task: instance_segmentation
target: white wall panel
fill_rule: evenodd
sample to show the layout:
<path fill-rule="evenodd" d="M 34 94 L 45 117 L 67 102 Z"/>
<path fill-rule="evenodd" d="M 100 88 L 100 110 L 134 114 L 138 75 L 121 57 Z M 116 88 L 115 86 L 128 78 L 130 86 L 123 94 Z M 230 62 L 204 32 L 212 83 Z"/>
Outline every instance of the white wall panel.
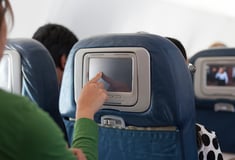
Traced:
<path fill-rule="evenodd" d="M 15 13 L 15 26 L 9 37 L 31 37 L 35 30 L 41 25 L 50 22 L 63 24 L 75 32 L 80 39 L 91 36 L 108 33 L 124 33 L 144 31 L 165 36 L 170 36 L 178 38 L 185 46 L 189 56 L 202 49 L 206 48 L 215 41 L 220 41 L 225 43 L 229 46 L 235 46 L 235 39 L 233 35 L 235 35 L 235 18 L 230 15 L 232 14 L 220 14 L 223 11 L 215 12 L 215 10 L 209 11 L 199 4 L 191 3 L 202 8 L 194 8 L 193 5 L 187 4 L 182 5 L 182 0 L 177 3 L 173 0 L 107 0 L 23 0 L 10 0 L 13 6 L 13 9 Z M 224 8 L 229 9 L 227 4 Z"/>

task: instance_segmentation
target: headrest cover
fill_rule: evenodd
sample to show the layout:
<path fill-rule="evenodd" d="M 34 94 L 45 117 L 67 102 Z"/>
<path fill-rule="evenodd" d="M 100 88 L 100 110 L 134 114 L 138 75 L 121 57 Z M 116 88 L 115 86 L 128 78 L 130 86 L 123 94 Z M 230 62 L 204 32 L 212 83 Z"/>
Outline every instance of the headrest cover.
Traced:
<path fill-rule="evenodd" d="M 126 112 L 122 112 L 114 110 L 108 110 L 104 109 L 99 111 L 96 115 L 96 120 L 99 122 L 102 115 L 110 114 L 119 116 L 124 118 L 127 125 L 154 126 L 159 126 L 174 125 L 182 123 L 191 122 L 194 120 L 194 97 L 191 79 L 191 76 L 188 70 L 184 59 L 178 48 L 170 42 L 164 38 L 159 36 L 148 34 L 122 34 L 118 35 L 108 35 L 89 38 L 76 43 L 72 49 L 68 58 L 63 78 L 61 90 L 61 97 L 70 97 L 68 98 L 60 98 L 60 110 L 63 116 L 70 117 L 74 117 L 76 106 L 74 98 L 74 82 L 72 78 L 74 75 L 74 57 L 76 52 L 81 49 L 92 48 L 138 47 L 144 48 L 150 53 L 151 92 L 151 96 L 150 105 L 148 106 L 148 110 L 140 113 Z M 135 120 L 142 118 L 142 121 L 135 125 Z"/>
<path fill-rule="evenodd" d="M 61 116 L 59 112 L 58 102 L 59 98 L 59 89 L 56 71 L 54 62 L 52 58 L 46 48 L 39 42 L 35 40 L 31 39 L 24 39 L 18 38 L 20 39 L 8 39 L 6 49 L 11 50 L 17 51 L 21 56 L 22 78 L 22 95 L 27 97 L 32 101 L 37 103 L 39 107 L 48 112 L 50 115 L 61 128 L 66 135 L 65 128 Z"/>
<path fill-rule="evenodd" d="M 182 141 L 182 147 L 185 153 L 184 158 L 188 159 L 197 157 L 196 151 L 195 122 L 194 94 L 191 76 L 184 59 L 178 48 L 173 43 L 162 37 L 156 35 L 137 33 L 133 34 L 122 34 L 108 35 L 93 37 L 82 40 L 74 45 L 67 60 L 65 68 L 61 87 L 60 102 L 59 104 L 61 113 L 64 118 L 75 118 L 76 108 L 74 85 L 74 63 L 75 55 L 80 49 L 103 48 L 111 49 L 116 48 L 127 48 L 131 47 L 138 48 L 143 48 L 148 51 L 150 59 L 150 102 L 146 109 L 142 112 L 132 112 L 109 109 L 100 109 L 95 116 L 96 123 L 100 123 L 102 117 L 108 115 L 121 118 L 124 120 L 126 126 L 154 127 L 163 126 L 175 126 L 179 130 L 180 138 Z M 193 147 L 185 147 L 190 145 Z"/>
<path fill-rule="evenodd" d="M 51 99 L 58 99 L 58 97 L 59 91 L 56 77 L 55 67 L 54 63 L 45 47 L 38 42 L 38 41 L 30 39 L 9 39 L 7 43 L 7 48 L 12 50 L 16 50 L 20 53 L 21 57 L 22 71 L 23 80 L 22 89 L 22 94 L 27 96 L 34 101 L 38 103 L 39 106 L 43 107 L 49 105 L 51 105 L 47 103 L 57 103 L 55 100 L 54 102 L 47 97 L 51 95 Z M 55 76 L 51 76 L 51 74 L 54 74 Z M 42 64 L 43 61 L 43 66 Z"/>

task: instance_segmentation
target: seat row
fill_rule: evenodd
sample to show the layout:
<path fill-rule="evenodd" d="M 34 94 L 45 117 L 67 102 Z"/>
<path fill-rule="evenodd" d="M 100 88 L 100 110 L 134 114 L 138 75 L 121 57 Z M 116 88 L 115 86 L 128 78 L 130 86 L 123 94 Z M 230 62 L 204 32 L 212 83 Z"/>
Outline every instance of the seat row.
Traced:
<path fill-rule="evenodd" d="M 36 103 L 43 109 L 49 113 L 65 134 L 69 144 L 72 138 L 76 107 L 76 101 L 84 84 L 98 72 L 103 72 L 102 80 L 108 92 L 109 98 L 95 116 L 95 120 L 99 125 L 99 159 L 150 159 L 169 160 L 182 159 L 189 160 L 197 159 L 197 151 L 195 123 L 199 122 L 216 132 L 220 142 L 222 151 L 235 153 L 233 145 L 235 141 L 232 137 L 235 131 L 232 127 L 234 117 L 233 69 L 235 69 L 234 61 L 235 49 L 230 48 L 206 50 L 198 53 L 189 60 L 198 69 L 192 77 L 178 48 L 172 43 L 161 36 L 144 33 L 137 34 L 120 34 L 91 37 L 80 41 L 74 45 L 69 55 L 66 65 L 60 91 L 56 77 L 55 66 L 48 52 L 39 42 L 29 39 L 13 39 L 8 41 L 0 69 L 6 76 L 0 78 L 1 86 L 11 92 L 24 95 Z M 215 74 L 223 69 L 227 73 L 228 81 L 221 85 Z M 212 75 L 214 67 L 216 73 Z"/>

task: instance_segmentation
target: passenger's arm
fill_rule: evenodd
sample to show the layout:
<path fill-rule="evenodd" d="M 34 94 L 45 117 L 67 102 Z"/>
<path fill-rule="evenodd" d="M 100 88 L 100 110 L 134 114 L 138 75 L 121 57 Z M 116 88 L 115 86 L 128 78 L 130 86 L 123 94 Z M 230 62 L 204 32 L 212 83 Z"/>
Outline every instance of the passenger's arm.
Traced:
<path fill-rule="evenodd" d="M 79 97 L 77 105 L 76 116 L 76 120 L 80 119 L 81 118 L 87 118 L 93 120 L 94 116 L 94 115 L 100 108 L 103 104 L 107 97 L 107 94 L 102 83 L 98 82 L 98 81 L 102 76 L 102 72 L 100 72 L 84 86 Z"/>
<path fill-rule="evenodd" d="M 24 108 L 24 114 L 20 115 L 24 117 L 22 121 L 16 123 L 22 127 L 22 132 L 16 133 L 14 134 L 23 134 L 17 137 L 24 137 L 19 140 L 21 140 L 20 157 L 19 159 L 23 159 L 44 160 L 76 160 L 76 158 L 71 151 L 67 148 L 67 144 L 64 140 L 63 134 L 61 130 L 49 115 L 38 107 L 30 102 L 23 105 L 25 106 L 29 106 Z"/>
<path fill-rule="evenodd" d="M 97 160 L 98 158 L 98 128 L 97 124 L 93 121 L 94 115 L 100 108 L 106 99 L 107 95 L 106 91 L 105 91 L 102 83 L 98 82 L 98 80 L 102 77 L 102 73 L 99 73 L 91 80 L 85 85 L 81 92 L 77 105 L 76 116 L 76 120 L 74 130 L 73 144 L 71 145 L 75 148 L 80 148 L 85 153 L 87 160 Z"/>
<path fill-rule="evenodd" d="M 18 122 L 14 122 L 22 128 L 20 132 L 14 133 L 20 135 L 17 137 L 23 137 L 18 141 L 21 145 L 19 155 L 20 159 L 49 160 L 76 160 L 76 158 L 71 151 L 66 147 L 67 145 L 64 140 L 63 133 L 57 125 L 52 119 L 49 114 L 43 111 L 37 106 L 29 101 L 25 101 L 22 105 L 25 112 L 19 112 L 23 118 Z M 94 114 L 98 111 L 100 107 L 103 103 L 107 96 L 102 84 L 97 81 L 103 75 L 100 72 L 94 79 L 87 83 L 82 91 L 77 107 L 75 128 L 74 139 L 73 147 L 80 149 L 84 152 L 88 160 L 93 160 L 98 159 L 98 127 L 93 120 Z"/>
<path fill-rule="evenodd" d="M 73 154 L 77 157 L 77 160 L 87 160 L 85 155 L 82 151 L 81 149 L 73 148 L 69 149 L 71 150 Z"/>

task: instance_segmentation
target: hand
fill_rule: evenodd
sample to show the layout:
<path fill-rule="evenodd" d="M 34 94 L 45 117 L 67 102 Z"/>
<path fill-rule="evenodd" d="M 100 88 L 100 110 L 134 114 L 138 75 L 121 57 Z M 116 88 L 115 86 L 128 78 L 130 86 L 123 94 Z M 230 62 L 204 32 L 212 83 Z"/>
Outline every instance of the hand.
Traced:
<path fill-rule="evenodd" d="M 121 92 L 130 92 L 131 90 L 126 83 L 120 82 L 121 81 L 116 81 L 112 79 L 104 74 L 102 74 L 102 79 L 110 85 L 108 89 L 108 91 L 112 91 L 116 92 L 114 91 Z"/>
<path fill-rule="evenodd" d="M 77 105 L 76 115 L 76 119 L 83 118 L 87 118 L 92 119 L 94 118 L 94 114 L 99 110 L 107 98 L 107 93 L 102 83 L 98 82 L 98 81 L 102 76 L 102 72 L 100 72 L 84 86 L 79 97 L 79 99 Z"/>
<path fill-rule="evenodd" d="M 82 150 L 76 148 L 72 148 L 69 150 L 71 150 L 73 154 L 77 157 L 77 160 L 87 160 L 85 155 L 82 151 Z"/>

